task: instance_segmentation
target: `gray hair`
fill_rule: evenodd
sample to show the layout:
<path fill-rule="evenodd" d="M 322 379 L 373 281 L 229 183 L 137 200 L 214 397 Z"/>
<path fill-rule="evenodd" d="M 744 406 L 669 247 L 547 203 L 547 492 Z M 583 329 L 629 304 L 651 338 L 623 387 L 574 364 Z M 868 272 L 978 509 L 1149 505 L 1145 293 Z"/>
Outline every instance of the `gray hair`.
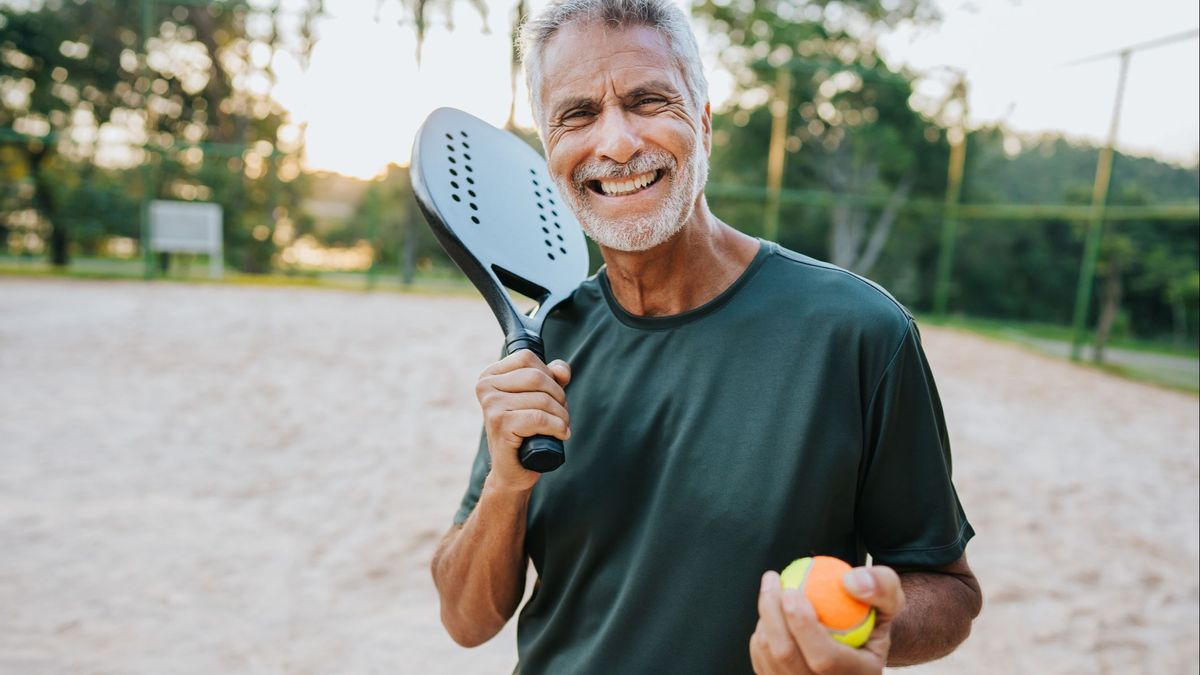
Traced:
<path fill-rule="evenodd" d="M 542 61 L 544 49 L 552 37 L 561 29 L 571 24 L 597 22 L 609 29 L 622 29 L 634 26 L 646 26 L 658 31 L 666 37 L 675 62 L 684 77 L 687 93 L 699 111 L 708 101 L 708 86 L 705 78 L 697 44 L 687 17 L 671 0 L 555 0 L 522 25 L 519 41 L 535 121 L 540 131 L 545 128 L 541 98 L 542 88 Z"/>

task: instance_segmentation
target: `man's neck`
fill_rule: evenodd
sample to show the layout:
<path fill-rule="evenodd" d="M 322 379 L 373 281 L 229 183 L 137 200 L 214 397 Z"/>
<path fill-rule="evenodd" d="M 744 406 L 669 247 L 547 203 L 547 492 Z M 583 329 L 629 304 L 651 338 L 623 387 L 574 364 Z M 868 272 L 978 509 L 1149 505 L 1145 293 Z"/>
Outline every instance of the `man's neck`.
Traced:
<path fill-rule="evenodd" d="M 701 306 L 728 288 L 746 269 L 757 254 L 759 243 L 754 239 L 734 229 L 713 216 L 701 196 L 688 222 L 678 234 L 667 242 L 647 251 L 627 252 L 604 248 L 600 249 L 607 268 L 606 273 L 615 298 L 626 311 L 639 316 L 664 316 L 676 314 Z"/>

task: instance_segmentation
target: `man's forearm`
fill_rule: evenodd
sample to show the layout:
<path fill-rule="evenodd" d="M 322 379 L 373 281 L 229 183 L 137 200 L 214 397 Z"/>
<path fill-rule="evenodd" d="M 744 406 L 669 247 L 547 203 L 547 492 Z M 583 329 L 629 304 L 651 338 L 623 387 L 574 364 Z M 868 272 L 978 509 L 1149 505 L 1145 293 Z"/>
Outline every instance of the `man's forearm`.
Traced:
<path fill-rule="evenodd" d="M 901 583 L 905 597 L 905 607 L 893 621 L 891 631 L 891 645 L 887 666 L 913 665 L 938 659 L 950 653 L 967 638 L 973 620 L 981 609 L 982 599 L 978 583 L 969 572 L 965 575 L 914 571 L 900 573 Z"/>
<path fill-rule="evenodd" d="M 463 526 L 447 535 L 435 554 L 432 564 L 433 577 L 440 597 L 442 622 L 454 640 L 464 646 L 476 646 L 496 635 L 515 611 L 523 594 L 526 570 L 524 547 L 525 527 L 529 496 L 528 492 L 506 492 L 485 481 L 479 501 Z"/>

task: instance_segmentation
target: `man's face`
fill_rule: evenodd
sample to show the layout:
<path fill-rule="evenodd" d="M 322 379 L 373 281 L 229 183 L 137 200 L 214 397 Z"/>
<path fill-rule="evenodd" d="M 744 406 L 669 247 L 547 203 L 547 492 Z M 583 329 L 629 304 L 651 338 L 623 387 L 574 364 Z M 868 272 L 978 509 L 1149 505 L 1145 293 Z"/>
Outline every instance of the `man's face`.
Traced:
<path fill-rule="evenodd" d="M 651 249 L 673 237 L 690 217 L 707 179 L 711 124 L 707 104 L 701 113 L 689 101 L 683 75 L 675 64 L 666 38 L 650 27 L 637 26 L 622 30 L 607 30 L 597 24 L 569 25 L 552 37 L 543 54 L 542 104 L 546 120 L 546 149 L 550 173 L 586 232 L 600 245 L 627 252 Z"/>

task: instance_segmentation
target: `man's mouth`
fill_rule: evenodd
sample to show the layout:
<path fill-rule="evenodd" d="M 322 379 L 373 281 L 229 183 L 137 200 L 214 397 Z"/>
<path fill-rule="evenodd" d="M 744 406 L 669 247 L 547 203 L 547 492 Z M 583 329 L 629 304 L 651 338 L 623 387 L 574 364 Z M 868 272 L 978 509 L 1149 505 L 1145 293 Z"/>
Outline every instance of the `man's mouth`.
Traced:
<path fill-rule="evenodd" d="M 660 169 L 619 179 L 603 179 L 586 181 L 586 184 L 592 191 L 605 196 L 614 197 L 619 197 L 631 195 L 646 189 L 655 184 L 663 175 L 664 171 Z"/>

